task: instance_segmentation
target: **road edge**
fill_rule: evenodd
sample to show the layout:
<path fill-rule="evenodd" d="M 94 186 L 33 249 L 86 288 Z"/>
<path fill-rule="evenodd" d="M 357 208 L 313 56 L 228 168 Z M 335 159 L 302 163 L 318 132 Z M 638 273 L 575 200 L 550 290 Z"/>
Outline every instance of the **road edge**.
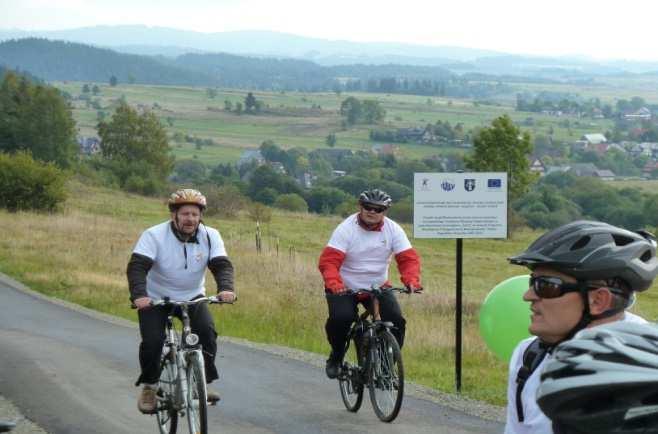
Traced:
<path fill-rule="evenodd" d="M 476 417 L 497 422 L 505 422 L 505 408 L 463 397 L 461 395 L 446 393 L 410 382 L 405 382 L 406 393 L 415 398 L 427 400 Z M 34 290 L 0 271 L 0 283 L 38 299 L 64 307 L 96 319 L 120 326 L 138 329 L 138 324 L 132 321 L 101 312 L 64 300 L 46 295 Z M 224 336 L 219 336 L 220 341 L 264 351 L 282 357 L 307 363 L 323 369 L 325 361 L 324 357 L 318 354 L 306 351 L 278 345 L 258 343 L 244 339 Z"/>

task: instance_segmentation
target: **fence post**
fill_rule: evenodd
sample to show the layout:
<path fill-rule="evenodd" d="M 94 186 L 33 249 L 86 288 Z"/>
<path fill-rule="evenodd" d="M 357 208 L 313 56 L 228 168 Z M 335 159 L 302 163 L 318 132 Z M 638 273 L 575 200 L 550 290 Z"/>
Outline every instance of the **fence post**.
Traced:
<path fill-rule="evenodd" d="M 261 234 L 259 221 L 257 219 L 256 224 L 256 247 L 257 253 L 261 254 L 261 246 L 262 248 L 261 239 Z"/>

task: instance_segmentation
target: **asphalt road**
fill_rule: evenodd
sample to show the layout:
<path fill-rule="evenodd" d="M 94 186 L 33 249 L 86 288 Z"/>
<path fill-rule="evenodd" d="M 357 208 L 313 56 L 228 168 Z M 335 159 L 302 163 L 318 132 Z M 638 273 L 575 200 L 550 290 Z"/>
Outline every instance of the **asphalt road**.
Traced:
<path fill-rule="evenodd" d="M 114 321 L 96 317 L 15 289 L 0 283 L 0 394 L 13 402 L 25 416 L 53 434 L 97 433 L 157 433 L 154 417 L 141 415 L 136 408 L 137 389 L 133 384 L 138 373 L 137 347 L 139 342 L 137 328 L 121 320 Z M 311 364 L 279 356 L 243 345 L 222 343 L 218 363 L 221 379 L 216 385 L 222 396 L 221 404 L 209 410 L 209 425 L 211 433 L 383 433 L 452 433 L 502 433 L 502 424 L 473 417 L 426 400 L 406 396 L 399 418 L 391 424 L 382 423 L 375 416 L 366 397 L 362 409 L 356 414 L 347 412 L 341 402 L 336 382 L 326 379 L 322 370 Z"/>

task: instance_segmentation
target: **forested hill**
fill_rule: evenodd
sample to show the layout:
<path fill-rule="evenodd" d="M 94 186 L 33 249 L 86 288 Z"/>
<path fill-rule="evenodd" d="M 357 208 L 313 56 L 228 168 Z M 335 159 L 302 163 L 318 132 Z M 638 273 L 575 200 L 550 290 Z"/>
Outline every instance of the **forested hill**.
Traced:
<path fill-rule="evenodd" d="M 131 82 L 143 84 L 173 84 L 206 85 L 213 83 L 213 79 L 206 74 L 181 68 L 175 65 L 168 65 L 152 57 L 118 53 L 114 51 L 76 43 L 33 38 L 17 40 L 11 40 L 0 44 L 0 64 L 7 68 L 27 71 L 46 80 L 62 80 L 107 82 L 113 75 L 121 82 Z"/>
<path fill-rule="evenodd" d="M 0 64 L 8 68 L 25 71 L 49 81 L 85 81 L 106 82 L 114 75 L 120 83 L 192 85 L 201 86 L 215 86 L 271 90 L 326 91 L 342 90 L 465 97 L 480 97 L 504 91 L 500 84 L 465 80 L 443 68 L 434 66 L 388 65 L 356 65 L 322 66 L 310 61 L 294 59 L 260 58 L 218 53 L 206 54 L 191 53 L 172 58 L 124 54 L 107 49 L 76 43 L 33 38 L 0 42 Z"/>

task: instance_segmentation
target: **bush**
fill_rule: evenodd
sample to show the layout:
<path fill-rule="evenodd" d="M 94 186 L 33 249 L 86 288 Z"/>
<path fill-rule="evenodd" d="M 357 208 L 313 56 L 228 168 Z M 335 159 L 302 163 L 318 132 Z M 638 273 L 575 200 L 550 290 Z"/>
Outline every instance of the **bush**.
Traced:
<path fill-rule="evenodd" d="M 398 222 L 403 223 L 413 223 L 413 204 L 411 203 L 411 199 L 412 198 L 408 197 L 398 202 L 393 204 L 388 212 L 388 216 L 392 219 Z"/>
<path fill-rule="evenodd" d="M 308 212 L 308 206 L 305 200 L 300 195 L 293 193 L 288 194 L 283 194 L 277 197 L 274 203 L 275 207 L 283 209 L 290 211 L 299 212 Z"/>
<path fill-rule="evenodd" d="M 60 203 L 66 199 L 65 181 L 68 175 L 51 163 L 36 162 L 28 152 L 19 152 L 12 155 L 0 153 L 0 207 L 5 208 L 13 212 L 21 210 L 55 211 Z"/>
<path fill-rule="evenodd" d="M 348 199 L 340 204 L 334 209 L 334 213 L 339 215 L 343 217 L 347 217 L 352 214 L 358 211 L 358 207 L 356 199 Z"/>
<path fill-rule="evenodd" d="M 123 185 L 123 187 L 126 191 L 149 196 L 155 196 L 163 190 L 160 182 L 151 176 L 142 176 L 133 174 L 127 177 Z"/>
<path fill-rule="evenodd" d="M 256 221 L 263 223 L 267 223 L 271 221 L 272 213 L 272 209 L 262 204 L 257 202 L 253 202 L 249 207 L 248 214 L 251 220 Z"/>
<path fill-rule="evenodd" d="M 248 200 L 235 185 L 228 184 L 219 187 L 211 186 L 204 186 L 201 190 L 207 199 L 207 208 L 204 214 L 211 216 L 217 216 L 221 218 L 235 218 L 239 212 L 247 206 Z"/>

